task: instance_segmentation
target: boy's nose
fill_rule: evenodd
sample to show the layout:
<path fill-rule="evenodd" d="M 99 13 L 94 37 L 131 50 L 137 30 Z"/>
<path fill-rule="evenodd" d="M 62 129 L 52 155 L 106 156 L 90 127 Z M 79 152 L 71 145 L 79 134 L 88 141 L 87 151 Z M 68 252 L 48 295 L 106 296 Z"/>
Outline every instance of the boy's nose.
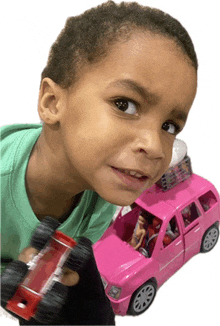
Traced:
<path fill-rule="evenodd" d="M 151 160 L 160 159 L 164 159 L 165 157 L 164 146 L 163 146 L 161 138 L 157 130 L 153 130 L 146 132 L 146 130 L 144 131 L 139 131 L 139 135 L 137 139 L 133 148 L 136 153 L 138 152 L 141 153 L 145 154 L 147 158 Z"/>

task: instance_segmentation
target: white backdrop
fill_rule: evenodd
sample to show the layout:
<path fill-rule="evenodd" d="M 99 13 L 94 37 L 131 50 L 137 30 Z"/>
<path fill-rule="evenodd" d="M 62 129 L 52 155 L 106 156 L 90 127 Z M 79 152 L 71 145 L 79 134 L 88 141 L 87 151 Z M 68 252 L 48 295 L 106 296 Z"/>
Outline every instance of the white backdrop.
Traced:
<path fill-rule="evenodd" d="M 85 1 L 64 0 L 60 1 L 51 0 L 13 1 L 8 0 L 1 4 L 1 61 L 2 65 L 1 72 L 1 125 L 16 123 L 31 123 L 39 122 L 37 111 L 37 102 L 40 79 L 40 74 L 45 65 L 50 47 L 64 25 L 66 17 L 79 14 L 85 10 L 102 2 L 97 0 Z M 199 60 L 199 74 L 198 93 L 188 120 L 186 127 L 179 137 L 188 144 L 188 153 L 192 160 L 194 172 L 210 180 L 220 192 L 219 156 L 220 125 L 219 127 L 220 109 L 219 93 L 220 85 L 220 67 L 219 63 L 220 53 L 219 37 L 220 33 L 219 20 L 219 0 L 140 0 L 139 3 L 159 8 L 174 16 L 185 26 L 193 40 Z M 220 324 L 220 242 L 210 254 L 198 255 L 189 262 L 159 289 L 155 301 L 149 310 L 140 316 L 136 317 L 116 317 L 117 326 L 128 326 L 136 323 L 140 325 L 187 326 L 199 325 L 203 326 Z M 4 325 L 12 325 L 16 322 L 4 320 Z"/>

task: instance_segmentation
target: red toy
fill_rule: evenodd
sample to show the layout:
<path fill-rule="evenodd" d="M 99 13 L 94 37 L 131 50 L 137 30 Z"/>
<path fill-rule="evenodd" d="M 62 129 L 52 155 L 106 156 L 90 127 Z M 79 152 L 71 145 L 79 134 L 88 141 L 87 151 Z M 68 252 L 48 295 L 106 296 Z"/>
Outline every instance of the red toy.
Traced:
<path fill-rule="evenodd" d="M 53 318 L 59 313 L 67 298 L 68 287 L 60 282 L 63 275 L 63 267 L 65 266 L 77 272 L 83 265 L 83 260 L 76 257 L 82 257 L 79 253 L 80 248 L 72 238 L 55 229 L 58 227 L 59 223 L 48 216 L 39 226 L 36 230 L 31 240 L 31 247 L 36 249 L 40 252 L 32 258 L 27 264 L 22 261 L 14 261 L 7 266 L 1 278 L 2 288 L 1 300 L 8 310 L 25 319 L 29 320 L 33 317 L 37 320 L 44 323 L 51 323 Z"/>

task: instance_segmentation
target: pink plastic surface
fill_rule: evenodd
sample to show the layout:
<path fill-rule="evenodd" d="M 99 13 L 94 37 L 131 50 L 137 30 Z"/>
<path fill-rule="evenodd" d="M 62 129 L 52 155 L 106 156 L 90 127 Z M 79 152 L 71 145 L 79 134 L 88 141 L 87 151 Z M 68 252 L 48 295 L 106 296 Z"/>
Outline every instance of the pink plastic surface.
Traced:
<path fill-rule="evenodd" d="M 115 313 L 124 316 L 127 312 L 132 294 L 142 285 L 150 279 L 154 279 L 159 287 L 180 268 L 183 264 L 200 251 L 202 238 L 206 230 L 216 222 L 220 220 L 220 213 L 219 194 L 213 185 L 208 181 L 198 175 L 192 174 L 187 180 L 179 184 L 175 188 L 163 193 L 157 184 L 142 194 L 136 201 L 137 206 L 130 212 L 123 216 L 120 211 L 115 221 L 108 229 L 103 236 L 93 247 L 98 268 L 103 279 L 107 282 L 106 293 L 110 300 Z M 147 211 L 163 221 L 151 258 L 147 258 L 143 254 L 136 250 L 127 242 L 132 235 L 139 215 L 142 209 Z M 166 247 L 162 244 L 166 233 L 168 223 L 175 215 L 180 235 Z M 189 224 L 189 226 L 185 226 L 181 213 L 183 209 L 193 202 L 195 203 L 200 213 L 199 217 Z M 206 213 L 198 199 L 208 191 L 212 191 L 216 199 L 211 208 Z M 109 294 L 112 285 L 122 289 L 121 293 L 118 299 L 113 299 Z"/>

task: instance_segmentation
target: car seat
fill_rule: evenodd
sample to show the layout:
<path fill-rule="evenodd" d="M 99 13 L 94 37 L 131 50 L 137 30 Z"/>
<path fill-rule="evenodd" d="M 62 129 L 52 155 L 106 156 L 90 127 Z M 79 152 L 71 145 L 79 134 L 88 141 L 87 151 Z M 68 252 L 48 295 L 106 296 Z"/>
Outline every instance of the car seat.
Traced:
<path fill-rule="evenodd" d="M 163 242 L 164 247 L 168 246 L 172 241 L 172 239 L 167 233 L 164 237 Z"/>
<path fill-rule="evenodd" d="M 148 232 L 149 238 L 147 244 L 146 243 L 148 250 L 150 256 L 151 256 L 157 240 L 157 236 L 158 237 L 161 225 L 161 220 L 156 217 L 154 217 L 152 222 L 153 223 L 148 226 Z"/>

